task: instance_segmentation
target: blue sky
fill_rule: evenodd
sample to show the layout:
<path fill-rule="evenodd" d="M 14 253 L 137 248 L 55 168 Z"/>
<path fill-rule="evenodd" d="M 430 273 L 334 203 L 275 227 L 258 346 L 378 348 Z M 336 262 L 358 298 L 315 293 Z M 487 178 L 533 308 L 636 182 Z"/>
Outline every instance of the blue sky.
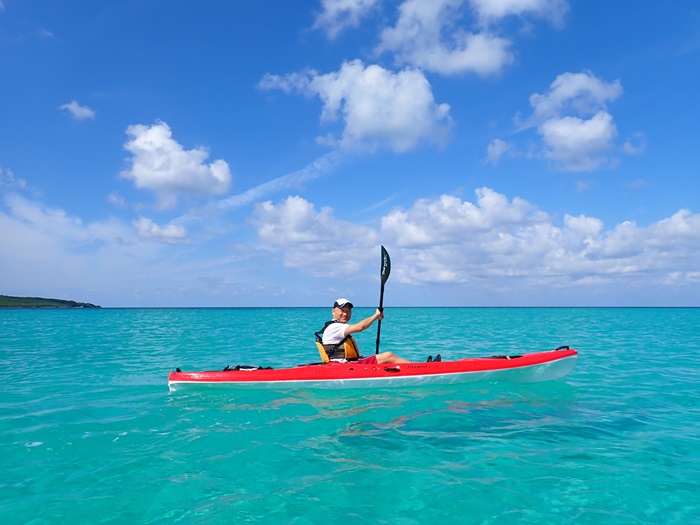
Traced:
<path fill-rule="evenodd" d="M 393 269 L 386 287 L 385 306 L 700 305 L 700 157 L 698 139 L 700 72 L 700 5 L 696 1 L 468 0 L 352 0 L 205 2 L 151 0 L 95 1 L 0 0 L 0 294 L 67 298 L 111 306 L 324 306 L 343 295 L 366 307 L 378 303 L 380 244 L 388 247 Z"/>

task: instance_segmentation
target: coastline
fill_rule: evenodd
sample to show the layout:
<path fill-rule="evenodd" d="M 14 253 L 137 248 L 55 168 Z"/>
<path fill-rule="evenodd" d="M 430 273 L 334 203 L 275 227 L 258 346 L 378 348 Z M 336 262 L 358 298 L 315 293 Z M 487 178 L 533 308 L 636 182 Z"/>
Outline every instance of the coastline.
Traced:
<path fill-rule="evenodd" d="M 24 297 L 0 295 L 0 308 L 101 308 L 100 306 L 91 303 L 68 300 L 50 298 L 30 297 Z"/>

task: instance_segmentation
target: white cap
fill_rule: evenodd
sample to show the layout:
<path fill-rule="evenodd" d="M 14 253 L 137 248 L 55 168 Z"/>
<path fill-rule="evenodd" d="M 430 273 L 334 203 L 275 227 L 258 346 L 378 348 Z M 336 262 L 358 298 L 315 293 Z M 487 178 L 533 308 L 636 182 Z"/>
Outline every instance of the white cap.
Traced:
<path fill-rule="evenodd" d="M 353 305 L 348 299 L 344 298 L 338 298 L 334 303 L 333 307 L 336 308 L 334 307 L 342 308 L 347 305 L 351 308 L 353 308 Z"/>

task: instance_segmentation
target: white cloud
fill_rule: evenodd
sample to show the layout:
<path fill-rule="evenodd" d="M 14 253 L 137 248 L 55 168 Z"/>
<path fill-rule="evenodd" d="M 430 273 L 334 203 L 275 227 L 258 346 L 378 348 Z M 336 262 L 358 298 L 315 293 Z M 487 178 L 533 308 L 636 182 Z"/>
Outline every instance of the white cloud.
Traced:
<path fill-rule="evenodd" d="M 261 242 L 271 250 L 283 252 L 286 263 L 314 276 L 347 276 L 348 258 L 366 263 L 366 252 L 381 242 L 391 249 L 393 260 L 402 262 L 391 271 L 395 279 L 411 285 L 477 283 L 485 290 L 512 289 L 519 292 L 572 287 L 585 289 L 607 283 L 614 286 L 665 287 L 671 282 L 693 281 L 700 242 L 700 216 L 683 209 L 671 217 L 642 228 L 628 221 L 607 230 L 600 218 L 566 215 L 558 226 L 548 214 L 520 198 L 509 198 L 488 188 L 476 191 L 477 203 L 471 203 L 449 195 L 416 201 L 408 210 L 397 209 L 384 216 L 379 228 L 358 227 L 335 218 L 331 209 L 316 210 L 313 204 L 299 197 L 290 198 L 277 205 L 267 202 L 257 208 L 255 225 Z"/>
<path fill-rule="evenodd" d="M 391 52 L 398 65 L 416 67 L 426 71 L 447 75 L 471 72 L 484 76 L 498 73 L 514 60 L 510 51 L 511 41 L 499 35 L 491 27 L 508 16 L 545 18 L 560 26 L 568 9 L 568 0 L 430 0 L 406 0 L 398 4 L 398 15 L 395 25 L 381 30 L 377 53 Z M 343 29 L 359 27 L 360 22 L 380 6 L 380 0 L 322 0 L 322 9 L 315 18 L 314 28 L 324 30 L 330 38 L 335 38 Z M 482 26 L 470 32 L 465 26 L 470 22 L 470 9 Z"/>
<path fill-rule="evenodd" d="M 459 198 L 448 195 L 443 195 L 436 199 L 420 199 L 407 211 L 397 209 L 382 218 L 382 231 L 389 233 L 397 245 L 405 247 L 415 247 L 450 243 L 461 235 L 487 231 L 493 233 L 506 229 L 515 225 L 522 225 L 543 220 L 547 217 L 521 198 L 516 198 L 511 202 L 504 196 L 488 188 L 482 188 L 476 191 L 477 203 L 464 202 Z"/>
<path fill-rule="evenodd" d="M 150 219 L 141 216 L 138 220 L 133 221 L 132 224 L 140 237 L 164 243 L 173 244 L 183 242 L 187 236 L 187 230 L 183 227 L 172 223 L 165 226 L 159 226 Z"/>
<path fill-rule="evenodd" d="M 687 252 L 683 255 L 690 256 L 700 245 L 700 215 L 696 214 L 692 214 L 689 210 L 685 209 L 679 211 L 669 218 L 664 219 L 653 224 L 650 228 L 654 238 L 649 240 L 653 246 L 670 250 L 679 248 Z"/>
<path fill-rule="evenodd" d="M 150 252 L 134 244 L 135 239 L 131 229 L 116 219 L 86 222 L 58 208 L 51 208 L 14 193 L 7 193 L 0 202 L 0 246 L 12 246 L 11 250 L 0 250 L 0 288 L 7 290 L 17 290 L 19 295 L 34 295 L 66 298 L 96 302 L 87 296 L 86 290 L 110 288 L 131 278 L 141 271 L 144 256 Z"/>
<path fill-rule="evenodd" d="M 469 2 L 482 20 L 486 22 L 493 22 L 509 16 L 521 16 L 529 14 L 549 19 L 557 24 L 561 23 L 564 15 L 568 9 L 568 2 L 565 0 L 469 0 Z"/>
<path fill-rule="evenodd" d="M 270 244 L 325 243 L 330 243 L 338 232 L 342 229 L 339 221 L 332 217 L 332 210 L 326 206 L 317 212 L 313 205 L 303 198 L 298 196 L 290 196 L 277 207 L 270 200 L 257 205 L 254 213 L 255 221 L 258 227 L 258 234 L 262 240 Z"/>
<path fill-rule="evenodd" d="M 228 163 L 220 159 L 207 164 L 208 151 L 201 146 L 187 151 L 178 142 L 173 139 L 170 127 L 164 122 L 158 122 L 152 126 L 138 125 L 130 125 L 125 132 L 132 138 L 123 146 L 133 155 L 129 160 L 131 165 L 129 169 L 122 172 L 121 176 L 134 182 L 137 187 L 155 192 L 161 206 L 165 208 L 174 206 L 180 196 L 204 196 L 221 194 L 227 191 L 232 181 Z"/>
<path fill-rule="evenodd" d="M 487 148 L 487 161 L 494 164 L 497 164 L 501 157 L 509 152 L 513 150 L 513 145 L 500 139 L 493 139 L 489 144 Z"/>
<path fill-rule="evenodd" d="M 418 67 L 426 71 L 447 75 L 472 72 L 482 75 L 488 75 L 497 73 L 514 60 L 509 50 L 510 44 L 508 40 L 486 32 L 475 33 L 466 31 L 457 25 L 464 0 L 435 0 L 428 2 L 421 0 L 407 0 L 401 4 L 396 26 L 382 30 L 377 52 L 393 52 L 397 63 Z"/>
<path fill-rule="evenodd" d="M 536 93 L 530 96 L 530 103 L 535 111 L 529 121 L 530 125 L 537 125 L 550 118 L 557 118 L 567 113 L 579 116 L 593 115 L 606 107 L 606 102 L 614 100 L 624 93 L 619 79 L 609 83 L 600 79 L 589 72 L 575 73 L 568 72 L 558 76 L 551 84 L 548 92 L 544 94 Z"/>
<path fill-rule="evenodd" d="M 344 28 L 353 28 L 357 27 L 362 19 L 366 16 L 380 4 L 380 0 L 322 0 L 322 10 L 317 14 L 313 28 L 318 29 L 325 30 L 329 38 L 335 38 Z"/>
<path fill-rule="evenodd" d="M 621 148 L 622 152 L 629 155 L 636 155 L 640 154 L 644 152 L 646 148 L 645 137 L 643 133 L 635 133 L 633 137 L 626 139 Z"/>
<path fill-rule="evenodd" d="M 116 219 L 86 222 L 57 208 L 50 208 L 12 192 L 3 194 L 0 204 L 0 245 L 13 247 L 0 252 L 0 288 L 7 290 L 38 290 L 42 293 L 96 302 L 95 297 L 111 297 L 111 304 L 142 304 L 137 294 L 146 293 L 145 304 L 155 304 L 160 291 L 171 306 L 184 282 L 206 303 L 213 299 L 221 282 L 229 289 L 244 282 L 236 277 L 239 255 L 269 276 L 283 270 L 274 264 L 280 254 L 286 267 L 296 270 L 301 283 L 304 274 L 328 280 L 335 277 L 348 283 L 358 276 L 365 280 L 369 268 L 375 268 L 379 243 L 388 247 L 393 259 L 392 281 L 409 286 L 447 285 L 489 298 L 504 293 L 495 304 L 531 304 L 572 291 L 579 302 L 605 291 L 621 302 L 633 289 L 648 290 L 650 302 L 670 295 L 673 288 L 698 284 L 697 260 L 700 256 L 700 216 L 685 209 L 644 227 L 628 220 L 608 229 L 598 217 L 565 215 L 560 221 L 521 198 L 510 198 L 491 189 L 480 188 L 473 203 L 450 195 L 418 200 L 409 207 L 394 209 L 373 225 L 361 225 L 339 219 L 331 208 L 318 208 L 302 197 L 289 197 L 276 204 L 268 201 L 255 206 L 251 222 L 259 237 L 247 245 L 237 244 L 234 252 L 213 257 L 202 238 L 187 238 L 188 232 L 174 221 L 162 226 L 143 216 L 131 223 Z M 99 290 L 86 297 L 86 290 Z"/>
<path fill-rule="evenodd" d="M 298 91 L 310 96 L 316 94 L 309 89 L 310 80 L 318 75 L 318 71 L 311 69 L 307 69 L 300 72 L 287 74 L 282 76 L 266 73 L 258 84 L 258 88 L 265 90 L 277 89 L 287 93 Z"/>
<path fill-rule="evenodd" d="M 218 291 L 204 281 L 224 276 L 240 285 L 234 261 L 240 258 L 225 250 L 213 256 L 206 246 L 207 239 L 195 236 L 189 240 L 184 228 L 173 221 L 162 226 L 147 218 L 141 217 L 134 221 L 112 217 L 105 220 L 85 221 L 58 208 L 53 208 L 14 193 L 0 193 L 0 246 L 12 246 L 11 250 L 0 250 L 0 289 L 12 295 L 32 295 L 71 298 L 110 306 L 149 305 L 176 305 L 181 297 L 178 291 L 184 285 L 190 287 L 188 293 L 201 293 L 204 288 L 214 296 Z"/>
<path fill-rule="evenodd" d="M 82 106 L 75 100 L 70 102 L 59 106 L 59 109 L 64 111 L 71 115 L 71 117 L 77 120 L 95 119 L 96 113 L 94 110 L 87 106 Z"/>
<path fill-rule="evenodd" d="M 106 242 L 113 242 L 117 237 L 124 238 L 125 230 L 118 222 L 112 220 L 104 222 L 98 221 L 85 224 L 80 218 L 71 216 L 61 209 L 43 206 L 16 193 L 9 193 L 4 196 L 4 203 L 8 210 L 11 217 L 20 222 L 31 227 L 44 234 L 82 244 L 88 244 Z"/>
<path fill-rule="evenodd" d="M 223 276 L 238 283 L 232 255 L 228 252 L 212 257 L 202 242 L 193 250 L 184 241 L 185 229 L 173 223 L 161 227 L 142 217 L 133 223 L 112 217 L 105 220 L 85 221 L 59 208 L 50 207 L 12 192 L 3 194 L 0 187 L 0 246 L 11 246 L 11 250 L 0 250 L 0 289 L 11 295 L 33 295 L 83 300 L 108 306 L 159 305 L 177 305 L 182 296 L 179 291 L 185 286 L 191 287 L 188 292 L 216 295 L 218 291 L 205 282 L 208 278 L 215 280 Z"/>
<path fill-rule="evenodd" d="M 9 169 L 3 169 L 0 165 L 0 188 L 4 188 L 13 189 L 13 188 L 20 189 L 26 187 L 26 182 L 22 179 L 15 177 L 13 171 Z"/>
<path fill-rule="evenodd" d="M 534 112 L 521 122 L 518 117 L 520 132 L 534 127 L 541 141 L 537 150 L 527 154 L 532 157 L 547 158 L 553 161 L 556 168 L 564 171 L 581 172 L 615 164 L 614 153 L 639 153 L 643 146 L 635 148 L 629 139 L 624 145 L 617 147 L 615 143 L 618 132 L 611 113 L 607 110 L 607 103 L 613 101 L 623 93 L 620 81 L 605 82 L 589 72 L 575 73 L 568 72 L 558 76 L 551 84 L 547 93 L 535 93 L 530 96 L 529 100 Z M 492 142 L 493 149 L 488 152 L 494 155 L 499 153 L 501 144 L 496 140 Z M 638 134 L 636 138 L 640 143 L 642 135 Z"/>
<path fill-rule="evenodd" d="M 122 208 L 126 207 L 126 201 L 123 196 L 116 192 L 112 192 L 108 195 L 107 200 L 117 208 Z"/>
<path fill-rule="evenodd" d="M 617 135 L 617 130 L 609 113 L 602 111 L 587 120 L 576 117 L 569 116 L 557 119 L 553 118 L 544 122 L 539 129 L 541 135 L 546 148 L 545 155 L 554 160 L 568 171 L 589 171 L 599 167 L 606 162 L 606 154 L 611 148 L 614 140 Z"/>
<path fill-rule="evenodd" d="M 369 248 L 377 245 L 378 239 L 377 232 L 368 227 L 356 225 L 334 218 L 332 209 L 326 206 L 317 211 L 312 203 L 299 196 L 291 196 L 277 205 L 269 201 L 256 205 L 252 221 L 262 242 L 274 248 L 283 248 L 285 265 L 291 267 L 302 268 L 315 276 L 328 276 L 337 271 L 350 275 L 359 271 L 369 252 Z"/>
<path fill-rule="evenodd" d="M 394 73 L 376 65 L 365 66 L 359 59 L 343 64 L 338 72 L 322 74 L 312 71 L 284 76 L 266 75 L 260 83 L 261 89 L 272 89 L 295 90 L 320 97 L 323 102 L 322 122 L 331 122 L 341 118 L 344 124 L 342 136 L 320 139 L 345 150 L 374 150 L 386 148 L 398 153 L 412 150 L 422 143 L 444 144 L 448 138 L 453 124 L 449 112 L 449 105 L 435 103 L 429 83 L 421 71 L 413 69 L 407 69 Z"/>

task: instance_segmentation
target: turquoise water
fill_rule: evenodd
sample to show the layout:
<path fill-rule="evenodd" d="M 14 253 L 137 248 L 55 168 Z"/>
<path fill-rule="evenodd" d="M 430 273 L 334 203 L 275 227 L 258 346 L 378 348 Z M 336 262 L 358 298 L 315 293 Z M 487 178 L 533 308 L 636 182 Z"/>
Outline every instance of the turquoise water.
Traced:
<path fill-rule="evenodd" d="M 561 381 L 528 385 L 476 385 L 457 387 L 335 392 L 168 392 L 167 372 L 177 366 L 185 370 L 217 369 L 236 364 L 287 366 L 318 360 L 311 334 L 325 322 L 329 309 L 293 309 L 176 309 L 0 310 L 0 514 L 5 524 L 71 523 L 372 523 L 387 524 L 612 523 L 687 524 L 700 520 L 700 309 L 476 308 L 455 309 L 389 308 L 381 329 L 381 347 L 420 361 L 439 351 L 445 359 L 551 349 L 566 343 L 581 352 L 576 370 Z M 374 351 L 375 329 L 357 337 L 366 354 Z M 356 308 L 356 319 L 373 310 Z"/>

